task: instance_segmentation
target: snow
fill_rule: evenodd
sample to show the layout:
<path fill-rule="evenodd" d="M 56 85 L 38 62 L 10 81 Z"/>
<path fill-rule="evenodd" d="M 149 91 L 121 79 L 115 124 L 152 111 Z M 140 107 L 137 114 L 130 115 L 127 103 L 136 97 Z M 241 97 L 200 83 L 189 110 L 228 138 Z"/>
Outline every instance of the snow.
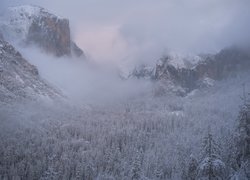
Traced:
<path fill-rule="evenodd" d="M 40 95 L 44 95 L 49 97 L 51 94 L 56 95 L 51 91 L 52 87 L 48 85 L 41 79 L 36 74 L 32 73 L 36 70 L 34 66 L 30 64 L 24 59 L 21 58 L 15 49 L 15 48 L 5 41 L 0 40 L 0 44 L 4 47 L 0 50 L 0 84 L 1 86 L 0 101 L 4 101 L 10 99 L 8 94 L 11 94 L 11 98 L 15 99 L 24 98 L 30 99 L 28 98 L 34 98 Z"/>
<path fill-rule="evenodd" d="M 38 15 L 40 10 L 39 9 L 38 7 L 25 6 L 22 6 L 18 7 L 12 7 L 8 8 L 3 18 L 2 26 L 4 34 L 12 34 L 16 38 L 24 39 L 28 33 L 29 28 L 33 20 L 33 17 Z"/>
<path fill-rule="evenodd" d="M 210 78 L 206 77 L 203 79 L 203 83 L 208 87 L 214 86 L 215 80 L 214 80 Z"/>
<path fill-rule="evenodd" d="M 21 5 L 23 6 L 11 7 L 7 9 L 14 14 L 18 15 L 22 15 L 20 14 L 23 13 L 27 16 L 31 16 L 38 15 L 41 9 L 41 8 L 37 6 L 27 5 Z"/>
<path fill-rule="evenodd" d="M 169 52 L 168 54 L 163 57 L 169 57 L 168 61 L 168 65 L 169 64 L 173 66 L 178 69 L 179 68 L 192 68 L 204 59 L 200 57 L 201 56 L 190 54 L 186 54 L 173 52 Z M 158 64 L 156 65 L 160 65 L 160 66 L 164 64 L 163 59 L 162 59 L 156 63 Z"/>
<path fill-rule="evenodd" d="M 120 179 L 127 175 L 127 179 L 132 179 L 130 172 L 136 165 L 144 179 L 156 179 L 160 176 L 164 179 L 181 179 L 181 174 L 187 169 L 186 164 L 191 152 L 199 162 L 202 161 L 201 168 L 205 174 L 208 167 L 208 158 L 204 161 L 198 158 L 201 141 L 208 124 L 209 123 L 214 134 L 222 143 L 227 141 L 219 137 L 230 138 L 226 131 L 220 131 L 225 128 L 232 130 L 237 112 L 238 102 L 237 103 L 238 95 L 241 90 L 238 84 L 244 80 L 240 78 L 240 82 L 232 82 L 234 85 L 227 83 L 222 86 L 226 89 L 217 88 L 218 92 L 206 92 L 201 95 L 197 94 L 191 99 L 185 98 L 168 96 L 159 98 L 152 98 L 140 97 L 126 101 L 131 111 L 124 114 L 125 106 L 117 103 L 112 105 L 109 110 L 105 103 L 105 108 L 95 105 L 90 109 L 84 111 L 78 107 L 64 107 L 63 104 L 52 104 L 47 107 L 43 107 L 42 103 L 38 105 L 34 104 L 21 104 L 20 107 L 7 108 L 4 106 L 0 108 L 1 117 L 5 117 L 1 125 L 0 134 L 3 140 L 2 152 L 7 153 L 15 160 L 3 158 L 3 167 L 8 175 L 21 174 L 20 167 L 25 163 L 33 174 L 39 178 L 52 166 L 58 174 L 66 177 L 68 172 L 72 172 L 74 170 L 68 169 L 69 165 L 73 168 L 78 167 L 80 174 L 88 174 L 90 167 L 94 173 L 89 175 L 90 179 L 102 179 L 104 173 L 108 175 L 104 177 L 114 177 L 114 179 Z M 218 159 L 212 159 L 213 170 L 219 175 L 220 170 L 224 170 L 224 163 Z M 139 164 L 134 160 L 139 157 L 136 153 L 142 147 L 143 149 L 142 153 L 143 159 Z M 222 146 L 222 153 L 228 150 L 227 144 Z M 13 171 L 9 170 L 11 165 L 15 163 L 18 165 L 13 166 Z M 65 174 L 63 174 L 57 169 L 65 169 Z M 73 172 L 72 179 L 78 176 Z M 249 83 L 249 75 L 245 78 Z M 220 107 L 225 106 L 226 111 Z M 21 154 L 23 159 L 18 158 Z M 166 171 L 166 175 L 161 173 Z M 43 97 L 46 101 L 47 96 Z"/>
<path fill-rule="evenodd" d="M 24 84 L 24 82 L 18 74 L 17 73 L 15 77 L 16 79 L 16 80 L 20 82 L 22 84 Z"/>
<path fill-rule="evenodd" d="M 174 112 L 170 112 L 170 114 L 175 116 L 184 117 L 184 112 L 182 111 L 172 111 Z"/>
<path fill-rule="evenodd" d="M 0 23 L 0 28 L 7 39 L 10 40 L 14 39 L 15 40 L 25 40 L 29 31 L 29 29 L 31 25 L 35 18 L 38 18 L 44 16 L 52 16 L 58 18 L 56 19 L 60 19 L 60 17 L 54 15 L 45 9 L 38 6 L 28 5 L 24 5 L 20 6 L 12 7 L 7 8 L 7 9 L 2 17 L 1 16 Z"/>
<path fill-rule="evenodd" d="M 53 92 L 35 75 L 27 70 L 27 65 L 22 60 L 18 66 L 14 63 L 16 51 L 5 44 L 0 45 L 10 48 L 5 52 L 10 59 L 0 58 L 0 69 L 6 70 L 1 74 L 0 85 L 0 94 L 6 97 L 18 95 L 23 87 L 16 88 L 20 83 L 25 84 L 26 95 L 35 95 L 44 102 L 52 105 L 44 108 L 42 103 L 38 105 L 28 104 L 16 105 L 9 109 L 4 106 L 0 108 L 1 121 L 0 134 L 2 138 L 0 152 L 4 155 L 0 157 L 1 165 L 6 174 L 17 179 L 22 176 L 21 168 L 27 166 L 29 173 L 35 177 L 53 178 L 58 174 L 66 177 L 67 173 L 78 171 L 70 176 L 76 180 L 79 174 L 86 175 L 85 179 L 111 179 L 118 179 L 126 175 L 127 179 L 131 179 L 130 173 L 134 168 L 142 179 L 159 179 L 159 175 L 163 179 L 180 179 L 186 168 L 185 163 L 191 152 L 196 158 L 199 153 L 200 139 L 209 126 L 222 145 L 222 152 L 230 152 L 229 146 L 231 137 L 227 133 L 233 131 L 239 103 L 238 93 L 243 89 L 238 85 L 245 81 L 249 83 L 249 75 L 237 82 L 232 80 L 220 86 L 211 79 L 206 77 L 201 81 L 207 85 L 217 89 L 212 92 L 202 92 L 202 90 L 194 90 L 184 98 L 172 95 L 168 95 L 158 98 L 153 98 L 150 94 L 125 98 L 112 105 L 105 104 L 105 108 L 94 104 L 92 108 L 85 111 L 76 106 L 72 107 L 54 103 L 52 97 L 48 95 Z M 23 22 L 20 34 L 25 33 L 28 23 L 27 18 L 22 19 L 23 15 L 19 16 L 22 11 L 27 17 L 38 15 L 36 8 L 24 7 L 11 10 L 14 18 L 12 22 L 13 26 L 19 23 Z M 191 68 L 202 60 L 199 56 L 183 56 L 179 54 L 170 55 L 170 63 L 177 68 Z M 218 176 L 225 171 L 225 163 L 217 157 L 206 157 L 199 166 L 203 176 L 211 166 Z M 242 169 L 235 175 L 235 179 L 243 179 L 244 175 Z M 181 91 L 181 87 L 170 84 L 169 88 Z M 142 68 L 148 72 L 154 70 L 148 66 Z M 100 89 L 98 93 L 102 94 L 104 90 Z M 66 170 L 63 175 L 59 170 Z M 124 113 L 125 108 L 130 110 Z M 131 84 L 130 89 L 135 88 Z M 10 91 L 13 89 L 18 91 Z M 10 87 L 10 90 L 5 87 Z M 126 106 L 123 101 L 126 101 Z"/>

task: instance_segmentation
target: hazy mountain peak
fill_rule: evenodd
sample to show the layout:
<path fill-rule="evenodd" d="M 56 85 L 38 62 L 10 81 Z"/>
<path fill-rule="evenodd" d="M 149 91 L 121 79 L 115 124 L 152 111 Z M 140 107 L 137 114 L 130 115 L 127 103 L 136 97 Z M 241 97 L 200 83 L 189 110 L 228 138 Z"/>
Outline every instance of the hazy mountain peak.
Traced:
<path fill-rule="evenodd" d="M 10 7 L 8 8 L 1 19 L 0 24 L 1 31 L 3 32 L 5 38 L 10 41 L 16 41 L 20 43 L 28 45 L 33 44 L 37 46 L 46 52 L 58 56 L 69 56 L 74 55 L 79 56 L 83 55 L 83 51 L 73 42 L 71 38 L 70 31 L 69 20 L 55 15 L 43 8 L 38 6 L 28 5 L 21 5 L 23 6 Z"/>
<path fill-rule="evenodd" d="M 8 38 L 17 38 L 21 40 L 25 40 L 28 34 L 29 30 L 29 28 L 34 20 L 36 18 L 40 16 L 44 16 L 46 11 L 45 9 L 38 6 L 28 5 L 23 5 L 21 6 L 9 7 L 5 12 L 2 18 L 3 23 L 2 24 L 3 31 L 7 37 Z M 52 15 L 53 14 L 47 13 L 48 14 Z"/>

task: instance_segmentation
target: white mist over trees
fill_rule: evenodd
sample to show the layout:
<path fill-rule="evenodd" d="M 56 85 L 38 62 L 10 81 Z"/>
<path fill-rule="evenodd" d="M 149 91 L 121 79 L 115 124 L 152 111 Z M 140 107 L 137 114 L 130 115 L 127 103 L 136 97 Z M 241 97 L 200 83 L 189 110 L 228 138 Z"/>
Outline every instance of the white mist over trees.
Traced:
<path fill-rule="evenodd" d="M 210 90 L 185 99 L 172 96 L 167 96 L 163 98 L 147 98 L 130 100 L 125 104 L 115 108 L 111 106 L 106 108 L 94 106 L 90 109 L 62 105 L 55 107 L 51 105 L 26 104 L 12 106 L 12 110 L 7 107 L 1 106 L 1 144 L 0 149 L 1 166 L 0 173 L 2 179 L 134 179 L 210 179 L 224 179 L 240 171 L 247 173 L 247 148 L 244 142 L 234 146 L 232 137 L 238 133 L 237 125 L 238 105 L 241 101 L 238 96 L 242 90 L 235 81 L 230 80 Z M 182 107 L 183 115 L 178 115 L 172 109 L 172 104 Z M 232 171 L 231 161 L 238 161 L 240 165 Z M 245 136 L 239 138 L 239 142 L 246 140 Z M 237 156 L 233 156 L 235 147 Z M 231 88 L 235 90 L 233 94 Z M 208 130 L 209 125 L 211 130 Z"/>
<path fill-rule="evenodd" d="M 0 172 L 0 179 L 7 180 L 144 180 L 250 180 L 250 108 L 249 97 L 250 85 L 249 70 L 250 66 L 249 41 L 249 0 L 192 0 L 188 1 L 182 0 L 160 0 L 156 2 L 144 0 L 120 2 L 113 0 L 100 2 L 95 0 L 73 1 L 3 0 L 0 4 L 1 13 L 7 6 L 31 3 L 43 6 L 71 20 L 48 14 L 47 10 L 36 6 L 36 14 L 32 14 L 34 6 L 26 6 L 16 9 L 13 18 L 7 23 L 0 17 Z M 25 35 L 22 42 L 18 42 L 23 29 L 28 35 L 32 24 L 32 32 L 40 38 L 30 36 L 33 43 L 27 44 Z M 53 54 L 59 42 L 66 40 L 68 53 Z M 72 56 L 71 49 L 82 52 L 74 43 L 75 40 L 82 47 L 86 58 Z M 67 35 L 59 36 L 63 26 L 67 29 Z M 2 28 L 10 33 L 10 39 L 5 38 Z M 13 39 L 10 29 L 18 36 Z M 42 9 L 44 17 L 38 17 Z M 194 55 L 198 52 L 207 54 Z"/>

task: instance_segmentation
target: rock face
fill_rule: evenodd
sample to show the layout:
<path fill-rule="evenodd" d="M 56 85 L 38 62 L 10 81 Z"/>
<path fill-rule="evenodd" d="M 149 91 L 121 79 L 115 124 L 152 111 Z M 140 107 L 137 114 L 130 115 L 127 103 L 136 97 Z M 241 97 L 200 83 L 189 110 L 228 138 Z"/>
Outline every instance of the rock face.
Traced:
<path fill-rule="evenodd" d="M 141 78 L 148 79 L 153 79 L 154 77 L 154 68 L 146 66 L 147 65 L 142 65 L 140 66 L 135 68 L 131 74 L 130 77 L 135 77 L 139 79 Z"/>
<path fill-rule="evenodd" d="M 70 55 L 71 53 L 71 45 L 70 34 L 69 21 L 66 19 L 59 19 L 56 17 L 42 14 L 41 16 L 35 17 L 29 29 L 27 36 L 27 42 L 36 44 L 48 52 L 54 53 L 57 56 Z"/>
<path fill-rule="evenodd" d="M 136 68 L 132 73 L 132 77 L 140 78 L 144 78 L 151 79 L 158 82 L 164 82 L 162 83 L 174 87 L 173 89 L 179 88 L 181 87 L 185 92 L 189 92 L 197 88 L 211 86 L 215 80 L 220 80 L 236 73 L 240 71 L 245 71 L 250 70 L 250 55 L 248 50 L 243 49 L 235 47 L 224 49 L 218 53 L 214 55 L 210 55 L 202 56 L 200 61 L 196 65 L 187 67 L 183 66 L 180 67 L 172 64 L 171 61 L 172 57 L 168 56 L 161 58 L 155 66 L 154 69 L 149 71 L 142 66 L 142 68 Z"/>
<path fill-rule="evenodd" d="M 248 54 L 248 50 L 235 47 L 231 47 L 231 48 L 224 49 L 219 52 L 219 53 L 212 56 L 208 56 L 205 60 L 204 63 L 198 64 L 195 69 L 198 75 L 198 76 L 202 76 L 206 75 L 211 78 L 217 80 L 219 80 L 223 78 L 228 76 L 230 74 L 240 71 L 250 70 L 250 55 Z"/>
<path fill-rule="evenodd" d="M 84 54 L 83 50 L 79 48 L 76 44 L 76 42 L 75 44 L 72 40 L 71 42 L 71 53 L 78 57 L 83 56 L 84 56 Z"/>
<path fill-rule="evenodd" d="M 156 66 L 155 74 L 154 75 L 157 80 L 171 79 L 175 83 L 190 91 L 201 86 L 201 82 L 208 78 L 214 80 L 220 80 L 240 71 L 250 70 L 250 57 L 247 51 L 235 47 L 231 47 L 233 48 L 224 49 L 217 54 L 204 57 L 204 60 L 199 63 L 193 68 L 177 68 L 169 64 L 168 63 L 167 56 L 164 62 Z"/>
<path fill-rule="evenodd" d="M 165 80 L 172 81 L 174 84 L 179 85 L 184 88 L 189 89 L 192 87 L 195 87 L 195 84 L 198 79 L 198 78 L 194 69 L 182 68 L 177 68 L 174 66 L 168 63 L 169 61 L 168 62 L 169 57 L 165 57 L 164 59 L 161 59 L 161 63 L 158 63 L 155 68 L 155 70 L 154 79 L 159 80 Z"/>
<path fill-rule="evenodd" d="M 69 56 L 74 55 L 78 57 L 80 56 L 84 56 L 83 52 L 71 39 L 70 33 L 69 20 L 54 15 L 43 8 L 35 6 L 25 5 L 27 6 L 9 7 L 2 18 L 1 28 L 5 37 L 6 35 L 7 39 L 15 38 L 24 43 L 28 45 L 32 44 L 36 45 L 46 52 L 47 52 L 59 57 L 64 56 Z"/>
<path fill-rule="evenodd" d="M 44 97 L 52 99 L 61 95 L 55 90 L 51 87 L 39 77 L 38 71 L 36 67 L 28 63 L 15 48 L 4 40 L 0 40 L 0 102 L 4 102 L 9 101 L 15 99 L 25 99 L 29 98 L 33 99 L 33 98 L 37 99 L 37 97 Z"/>

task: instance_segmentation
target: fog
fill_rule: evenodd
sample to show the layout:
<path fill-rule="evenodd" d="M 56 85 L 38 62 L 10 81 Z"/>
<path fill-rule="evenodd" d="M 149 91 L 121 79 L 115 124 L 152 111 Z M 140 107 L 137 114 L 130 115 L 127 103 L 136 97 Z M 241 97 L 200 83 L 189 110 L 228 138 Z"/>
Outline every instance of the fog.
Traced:
<path fill-rule="evenodd" d="M 46 53 L 32 44 L 26 44 L 16 39 L 8 40 L 20 54 L 2 40 L 0 46 L 0 95 L 4 94 L 0 107 L 0 179 L 25 179 L 29 180 L 40 179 L 94 179 L 98 180 L 129 179 L 161 180 L 166 179 L 176 180 L 185 179 L 249 179 L 250 175 L 249 129 L 250 99 L 248 95 L 250 87 L 249 69 L 250 55 L 239 48 L 229 48 L 218 53 L 224 47 L 235 45 L 249 45 L 250 20 L 250 0 L 129 0 L 125 1 L 109 0 L 102 1 L 94 0 L 0 0 L 0 14 L 9 6 L 30 4 L 42 6 L 54 14 L 70 19 L 71 39 L 82 48 L 86 57 L 56 57 Z M 150 80 L 151 71 L 146 69 L 144 78 L 121 78 L 122 73 L 126 73 L 142 63 L 156 67 L 155 62 L 160 59 L 158 69 L 153 70 L 155 81 Z M 203 56 L 206 61 L 193 68 L 192 63 L 199 63 L 201 58 L 191 56 L 199 53 L 217 53 L 215 56 Z M 174 65 L 178 59 L 189 68 L 183 69 Z M 38 68 L 39 76 L 33 66 L 29 66 L 19 55 Z M 173 58 L 168 56 L 160 57 L 174 53 Z M 192 58 L 193 62 L 185 62 Z"/>
<path fill-rule="evenodd" d="M 92 0 L 86 0 L 64 1 L 56 0 L 52 1 L 46 0 L 41 1 L 37 0 L 2 0 L 2 8 L 9 6 L 23 4 L 32 4 L 39 5 L 48 9 L 54 13 L 69 19 L 71 26 L 71 31 L 73 38 L 86 53 L 90 57 L 99 62 L 107 62 L 128 64 L 135 61 L 144 61 L 150 63 L 160 56 L 165 50 L 176 51 L 182 53 L 200 53 L 215 52 L 227 46 L 249 42 L 250 38 L 248 33 L 250 30 L 250 13 L 249 9 L 250 5 L 250 1 L 246 0 L 192 0 L 188 1 L 182 0 L 160 0 L 156 1 L 148 0 L 142 0 L 134 1 L 130 0 L 122 2 L 113 0 L 102 1 Z"/>
<path fill-rule="evenodd" d="M 250 1 L 246 0 L 193 0 L 189 1 L 179 0 L 161 0 L 157 1 L 145 0 L 118 2 L 114 0 L 103 1 L 89 0 L 62 1 L 58 0 L 51 1 L 47 0 L 1 0 L 1 10 L 4 11 L 5 7 L 26 4 L 30 4 L 42 6 L 55 14 L 70 20 L 71 35 L 73 40 L 83 49 L 89 61 L 94 61 L 100 68 L 91 67 L 88 63 L 77 59 L 61 58 L 58 59 L 44 54 L 36 49 L 26 49 L 20 48 L 21 52 L 28 61 L 37 66 L 42 77 L 63 91 L 66 95 L 78 101 L 91 102 L 105 102 L 122 98 L 129 98 L 151 91 L 149 82 L 136 80 L 122 81 L 119 77 L 119 73 L 128 73 L 139 63 L 146 63 L 154 66 L 157 59 L 167 52 L 174 52 L 183 54 L 214 53 L 225 47 L 237 44 L 242 44 L 250 42 L 250 38 L 249 34 L 250 28 L 250 13 L 248 9 L 250 6 Z"/>
<path fill-rule="evenodd" d="M 66 57 L 57 58 L 50 55 L 44 53 L 39 49 L 35 47 L 31 47 L 27 48 L 19 47 L 19 49 L 22 53 L 23 57 L 28 60 L 32 64 L 39 68 L 39 74 L 48 82 L 60 90 L 65 96 L 71 100 L 76 103 L 87 104 L 100 104 L 98 105 L 106 104 L 104 105 L 115 103 L 119 101 L 129 99 L 137 96 L 137 97 L 146 93 L 150 93 L 151 89 L 151 83 L 146 81 L 142 80 L 133 79 L 125 81 L 121 80 L 119 73 L 116 67 L 109 64 L 104 64 L 100 67 L 99 65 L 93 64 L 89 62 L 85 59 L 78 58 Z"/>

